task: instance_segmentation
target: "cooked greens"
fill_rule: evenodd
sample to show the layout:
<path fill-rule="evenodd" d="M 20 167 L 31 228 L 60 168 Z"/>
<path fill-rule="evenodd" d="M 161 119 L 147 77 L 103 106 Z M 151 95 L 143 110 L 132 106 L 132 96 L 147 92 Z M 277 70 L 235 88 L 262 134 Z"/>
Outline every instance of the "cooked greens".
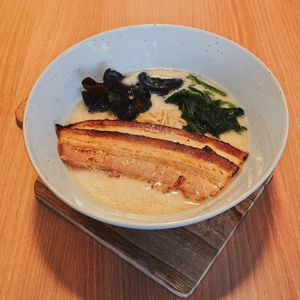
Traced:
<path fill-rule="evenodd" d="M 224 97 L 226 96 L 226 93 L 223 91 L 213 86 L 212 86 L 201 80 L 197 77 L 191 74 L 190 73 L 187 77 L 187 79 L 189 79 L 197 84 L 201 85 L 205 88 L 214 92 Z"/>
<path fill-rule="evenodd" d="M 243 109 L 239 107 L 233 107 L 231 103 L 221 100 L 213 100 L 207 92 L 198 90 L 190 86 L 189 90 L 183 89 L 173 94 L 164 101 L 168 103 L 176 104 L 182 112 L 182 118 L 188 123 L 184 128 L 189 131 L 203 134 L 208 133 L 216 137 L 225 132 L 232 130 L 239 132 L 246 130 L 246 127 L 240 125 L 237 118 L 244 115 Z"/>

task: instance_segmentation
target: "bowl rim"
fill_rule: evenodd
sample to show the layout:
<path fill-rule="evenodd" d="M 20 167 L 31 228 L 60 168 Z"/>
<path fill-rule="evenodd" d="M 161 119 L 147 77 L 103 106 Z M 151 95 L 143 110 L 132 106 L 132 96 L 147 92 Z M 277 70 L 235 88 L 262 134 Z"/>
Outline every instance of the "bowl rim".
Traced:
<path fill-rule="evenodd" d="M 287 142 L 289 129 L 289 113 L 288 106 L 284 92 L 277 79 L 270 69 L 266 65 L 262 60 L 245 48 L 237 43 L 227 38 L 212 32 L 192 27 L 172 24 L 151 24 L 134 25 L 116 28 L 98 33 L 88 37 L 76 43 L 61 53 L 53 60 L 47 66 L 38 77 L 30 92 L 26 105 L 24 113 L 23 135 L 27 153 L 34 168 L 38 175 L 46 186 L 60 199 L 65 203 L 77 211 L 96 220 L 109 224 L 127 228 L 141 229 L 146 230 L 175 228 L 194 224 L 208 219 L 218 215 L 226 211 L 240 203 L 259 188 L 270 177 L 281 158 Z M 283 106 L 286 121 L 284 125 L 285 127 L 284 134 L 281 140 L 279 149 L 272 163 L 261 178 L 252 188 L 247 190 L 242 196 L 231 202 L 221 208 L 215 209 L 211 212 L 205 213 L 200 216 L 196 216 L 177 221 L 170 221 L 156 222 L 143 224 L 120 221 L 112 221 L 108 218 L 89 213 L 80 207 L 75 205 L 71 202 L 65 196 L 61 195 L 42 173 L 39 169 L 36 161 L 33 156 L 28 138 L 27 115 L 32 96 L 38 86 L 41 79 L 54 64 L 58 61 L 66 54 L 82 44 L 99 37 L 110 33 L 130 30 L 156 28 L 168 28 L 188 30 L 211 36 L 211 35 L 232 44 L 241 49 L 244 53 L 253 58 L 261 64 L 269 74 L 280 94 Z M 134 221 L 134 219 L 129 219 L 127 220 Z"/>

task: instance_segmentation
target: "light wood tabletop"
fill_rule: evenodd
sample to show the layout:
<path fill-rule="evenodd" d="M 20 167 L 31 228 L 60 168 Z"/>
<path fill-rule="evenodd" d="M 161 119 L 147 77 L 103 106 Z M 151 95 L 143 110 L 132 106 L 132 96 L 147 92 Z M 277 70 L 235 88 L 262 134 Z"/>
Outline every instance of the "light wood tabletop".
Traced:
<path fill-rule="evenodd" d="M 222 35 L 244 46 L 266 63 L 280 82 L 286 95 L 290 114 L 290 128 L 288 144 L 271 183 L 229 242 L 201 284 L 189 299 L 300 299 L 300 216 L 300 177 L 299 173 L 300 133 L 300 48 L 299 44 L 300 10 L 300 0 L 279 1 L 269 0 L 176 0 L 78 1 L 10 0 L 0 2 L 0 78 L 2 94 L 0 102 L 0 171 L 0 299 L 176 299 L 178 298 L 131 266 L 35 199 L 33 185 L 37 176 L 30 162 L 25 149 L 22 132 L 15 124 L 14 112 L 19 102 L 28 95 L 35 81 L 46 66 L 65 49 L 87 37 L 106 30 L 123 26 L 147 23 L 168 23 L 189 26 L 206 30 Z"/>

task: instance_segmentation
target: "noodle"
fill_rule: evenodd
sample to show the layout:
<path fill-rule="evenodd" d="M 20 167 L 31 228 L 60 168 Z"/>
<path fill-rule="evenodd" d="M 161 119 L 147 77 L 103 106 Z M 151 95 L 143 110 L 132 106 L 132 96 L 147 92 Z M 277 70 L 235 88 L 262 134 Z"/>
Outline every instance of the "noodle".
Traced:
<path fill-rule="evenodd" d="M 164 107 L 162 108 L 158 108 L 150 112 L 140 114 L 136 120 L 136 121 L 146 123 L 150 123 L 168 126 L 172 127 L 181 128 L 185 125 L 186 125 L 186 121 L 185 120 L 181 118 L 181 113 L 178 109 L 177 107 Z"/>

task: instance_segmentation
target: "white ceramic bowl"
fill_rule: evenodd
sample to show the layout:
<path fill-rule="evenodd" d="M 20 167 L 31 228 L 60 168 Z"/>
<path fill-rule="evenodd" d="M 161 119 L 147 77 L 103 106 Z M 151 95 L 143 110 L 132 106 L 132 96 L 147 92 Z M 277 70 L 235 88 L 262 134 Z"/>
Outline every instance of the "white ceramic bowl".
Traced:
<path fill-rule="evenodd" d="M 144 229 L 158 229 L 176 227 L 190 224 L 204 220 L 223 212 L 240 202 L 257 189 L 273 171 L 281 156 L 286 143 L 288 131 L 288 110 L 282 89 L 268 68 L 256 57 L 240 46 L 220 36 L 207 32 L 191 28 L 169 25 L 144 25 L 117 29 L 93 36 L 77 44 L 63 53 L 46 68 L 32 89 L 25 112 L 24 131 L 25 141 L 29 155 L 35 169 L 46 185 L 62 200 L 75 209 L 95 219 L 120 226 Z M 69 177 L 57 151 L 57 140 L 54 123 L 64 123 L 81 98 L 81 80 L 87 76 L 102 79 L 103 71 L 109 67 L 124 73 L 147 68 L 160 67 L 181 69 L 205 76 L 223 85 L 239 102 L 244 109 L 249 122 L 250 136 L 250 155 L 241 173 L 226 190 L 213 200 L 197 208 L 179 213 L 153 217 L 146 217 L 123 213 L 117 213 L 100 205 L 84 195 Z"/>

